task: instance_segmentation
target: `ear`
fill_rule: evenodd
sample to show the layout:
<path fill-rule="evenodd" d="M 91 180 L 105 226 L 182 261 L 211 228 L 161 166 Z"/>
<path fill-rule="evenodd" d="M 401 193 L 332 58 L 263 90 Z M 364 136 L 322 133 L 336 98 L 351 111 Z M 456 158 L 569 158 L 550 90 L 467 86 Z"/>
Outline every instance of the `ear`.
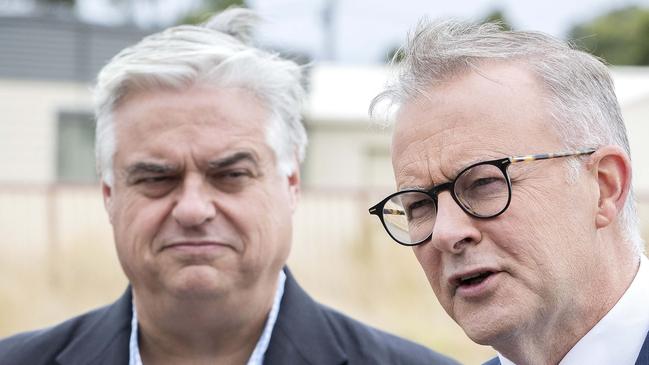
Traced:
<path fill-rule="evenodd" d="M 293 172 L 286 177 L 288 181 L 289 195 L 289 199 L 290 199 L 289 203 L 290 209 L 294 212 L 297 206 L 297 202 L 299 201 L 300 193 L 300 184 L 301 182 L 300 177 L 299 164 L 296 160 L 295 164 L 295 168 Z"/>
<path fill-rule="evenodd" d="M 599 191 L 599 198 L 595 223 L 597 228 L 604 228 L 613 222 L 622 211 L 631 187 L 631 179 L 632 171 L 630 159 L 624 150 L 618 146 L 609 145 L 598 149 L 591 157 L 590 163 L 592 170 L 596 175 Z"/>
<path fill-rule="evenodd" d="M 114 189 L 105 182 L 102 179 L 101 186 L 105 210 L 107 211 L 111 225 L 112 223 L 112 216 L 113 198 L 112 189 Z"/>

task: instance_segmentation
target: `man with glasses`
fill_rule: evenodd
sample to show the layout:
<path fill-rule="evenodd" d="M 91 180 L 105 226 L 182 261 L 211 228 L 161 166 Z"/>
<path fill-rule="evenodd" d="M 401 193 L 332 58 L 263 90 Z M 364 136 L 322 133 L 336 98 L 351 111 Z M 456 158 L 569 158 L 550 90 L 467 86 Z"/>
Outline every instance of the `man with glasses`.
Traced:
<path fill-rule="evenodd" d="M 632 195 L 630 153 L 626 133 L 608 70 L 599 60 L 547 35 L 534 32 L 503 31 L 496 24 L 474 25 L 452 21 L 422 22 L 410 35 L 396 81 L 372 101 L 371 112 L 376 116 L 382 107 L 396 112 L 392 148 L 392 161 L 398 190 L 370 208 L 370 213 L 377 216 L 392 240 L 412 248 L 442 306 L 473 341 L 494 347 L 499 355 L 488 364 L 649 364 L 649 263 L 645 255 Z"/>
<path fill-rule="evenodd" d="M 234 9 L 221 13 L 202 26 L 180 25 L 152 35 L 116 55 L 100 72 L 96 89 L 97 153 L 105 205 L 113 230 L 119 261 L 131 285 L 117 302 L 44 330 L 20 334 L 0 341 L 0 364 L 68 364 L 144 365 L 165 364 L 289 365 L 294 364 L 452 364 L 456 363 L 419 345 L 374 329 L 313 301 L 297 283 L 285 265 L 291 246 L 292 218 L 300 192 L 299 164 L 304 156 L 307 135 L 301 122 L 302 69 L 295 63 L 248 44 L 256 17 L 248 10 Z"/>

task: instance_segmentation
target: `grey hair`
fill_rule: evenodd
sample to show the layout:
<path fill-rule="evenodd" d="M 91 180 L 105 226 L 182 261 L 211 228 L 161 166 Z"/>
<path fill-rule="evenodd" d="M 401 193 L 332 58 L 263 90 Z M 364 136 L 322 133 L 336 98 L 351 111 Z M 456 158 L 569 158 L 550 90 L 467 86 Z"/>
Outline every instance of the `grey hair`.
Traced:
<path fill-rule="evenodd" d="M 216 15 L 201 26 L 183 25 L 173 27 L 146 37 L 136 44 L 121 51 L 100 71 L 94 91 L 95 116 L 97 121 L 96 136 L 96 154 L 97 168 L 102 180 L 111 187 L 114 181 L 113 160 L 117 145 L 113 112 L 131 93 L 161 89 L 183 90 L 195 85 L 218 87 L 243 87 L 255 93 L 266 104 L 270 111 L 266 134 L 266 140 L 275 153 L 280 174 L 289 175 L 298 168 L 298 163 L 303 161 L 307 142 L 306 132 L 301 120 L 301 111 L 305 93 L 302 83 L 303 69 L 295 63 L 250 45 L 253 27 L 259 20 L 255 13 L 247 9 L 233 8 Z"/>
<path fill-rule="evenodd" d="M 397 65 L 397 78 L 385 90 L 373 99 L 369 110 L 370 116 L 376 118 L 379 110 L 390 111 L 408 101 L 420 97 L 426 97 L 428 90 L 468 70 L 479 68 L 480 63 L 518 61 L 532 72 L 547 92 L 545 96 L 551 114 L 552 126 L 563 140 L 566 149 L 573 150 L 589 147 L 598 147 L 610 144 L 620 146 L 630 156 L 630 150 L 625 127 L 609 70 L 603 62 L 590 54 L 581 51 L 563 41 L 540 32 L 524 31 L 505 31 L 498 23 L 472 24 L 453 20 L 431 21 L 424 18 L 408 36 L 407 45 L 401 50 L 403 58 Z M 644 250 L 644 244 L 639 231 L 639 222 L 632 190 L 620 215 L 621 228 L 625 239 L 631 243 L 638 254 Z M 577 171 L 578 160 L 571 170 Z"/>

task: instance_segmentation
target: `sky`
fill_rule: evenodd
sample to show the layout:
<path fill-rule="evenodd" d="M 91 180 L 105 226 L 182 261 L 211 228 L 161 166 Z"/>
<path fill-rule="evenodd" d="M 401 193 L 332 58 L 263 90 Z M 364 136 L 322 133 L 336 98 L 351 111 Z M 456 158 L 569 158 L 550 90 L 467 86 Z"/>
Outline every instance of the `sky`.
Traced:
<path fill-rule="evenodd" d="M 610 10 L 632 5 L 637 5 L 649 8 L 649 0 L 555 0 L 535 1 L 513 0 L 299 0 L 247 0 L 247 4 L 261 15 L 265 22 L 261 24 L 257 32 L 260 43 L 290 51 L 310 54 L 315 60 L 351 64 L 369 64 L 382 62 L 388 50 L 402 44 L 408 31 L 423 15 L 431 18 L 452 17 L 464 19 L 481 19 L 493 10 L 501 8 L 515 29 L 537 30 L 564 37 L 573 24 L 585 21 Z M 142 25 L 163 25 L 171 23 L 180 14 L 184 14 L 200 4 L 200 0 L 137 0 L 129 13 L 135 14 L 136 21 Z M 78 12 L 82 18 L 101 23 L 120 22 L 120 13 L 109 7 L 110 0 L 79 0 Z M 331 32 L 323 31 L 322 13 L 327 4 L 332 4 Z"/>

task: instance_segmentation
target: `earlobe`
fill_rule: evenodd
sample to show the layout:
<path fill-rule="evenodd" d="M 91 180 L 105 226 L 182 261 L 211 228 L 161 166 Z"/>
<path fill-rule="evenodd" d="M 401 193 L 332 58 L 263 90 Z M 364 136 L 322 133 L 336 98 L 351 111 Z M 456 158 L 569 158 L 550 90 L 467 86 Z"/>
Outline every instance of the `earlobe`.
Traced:
<path fill-rule="evenodd" d="M 112 224 L 112 187 L 107 184 L 106 182 L 102 181 L 101 186 L 105 210 L 107 211 L 109 218 Z"/>
<path fill-rule="evenodd" d="M 290 200 L 289 205 L 292 211 L 296 209 L 300 194 L 300 179 L 299 166 L 296 166 L 294 171 L 289 175 L 287 177 L 288 181 L 289 195 Z"/>
<path fill-rule="evenodd" d="M 595 223 L 597 228 L 603 228 L 611 224 L 617 217 L 623 209 L 625 202 L 630 190 L 631 182 L 631 163 L 626 153 L 619 146 L 606 146 L 599 149 L 592 155 L 593 161 L 592 163 L 595 170 L 599 192 L 599 196 L 596 219 Z"/>

